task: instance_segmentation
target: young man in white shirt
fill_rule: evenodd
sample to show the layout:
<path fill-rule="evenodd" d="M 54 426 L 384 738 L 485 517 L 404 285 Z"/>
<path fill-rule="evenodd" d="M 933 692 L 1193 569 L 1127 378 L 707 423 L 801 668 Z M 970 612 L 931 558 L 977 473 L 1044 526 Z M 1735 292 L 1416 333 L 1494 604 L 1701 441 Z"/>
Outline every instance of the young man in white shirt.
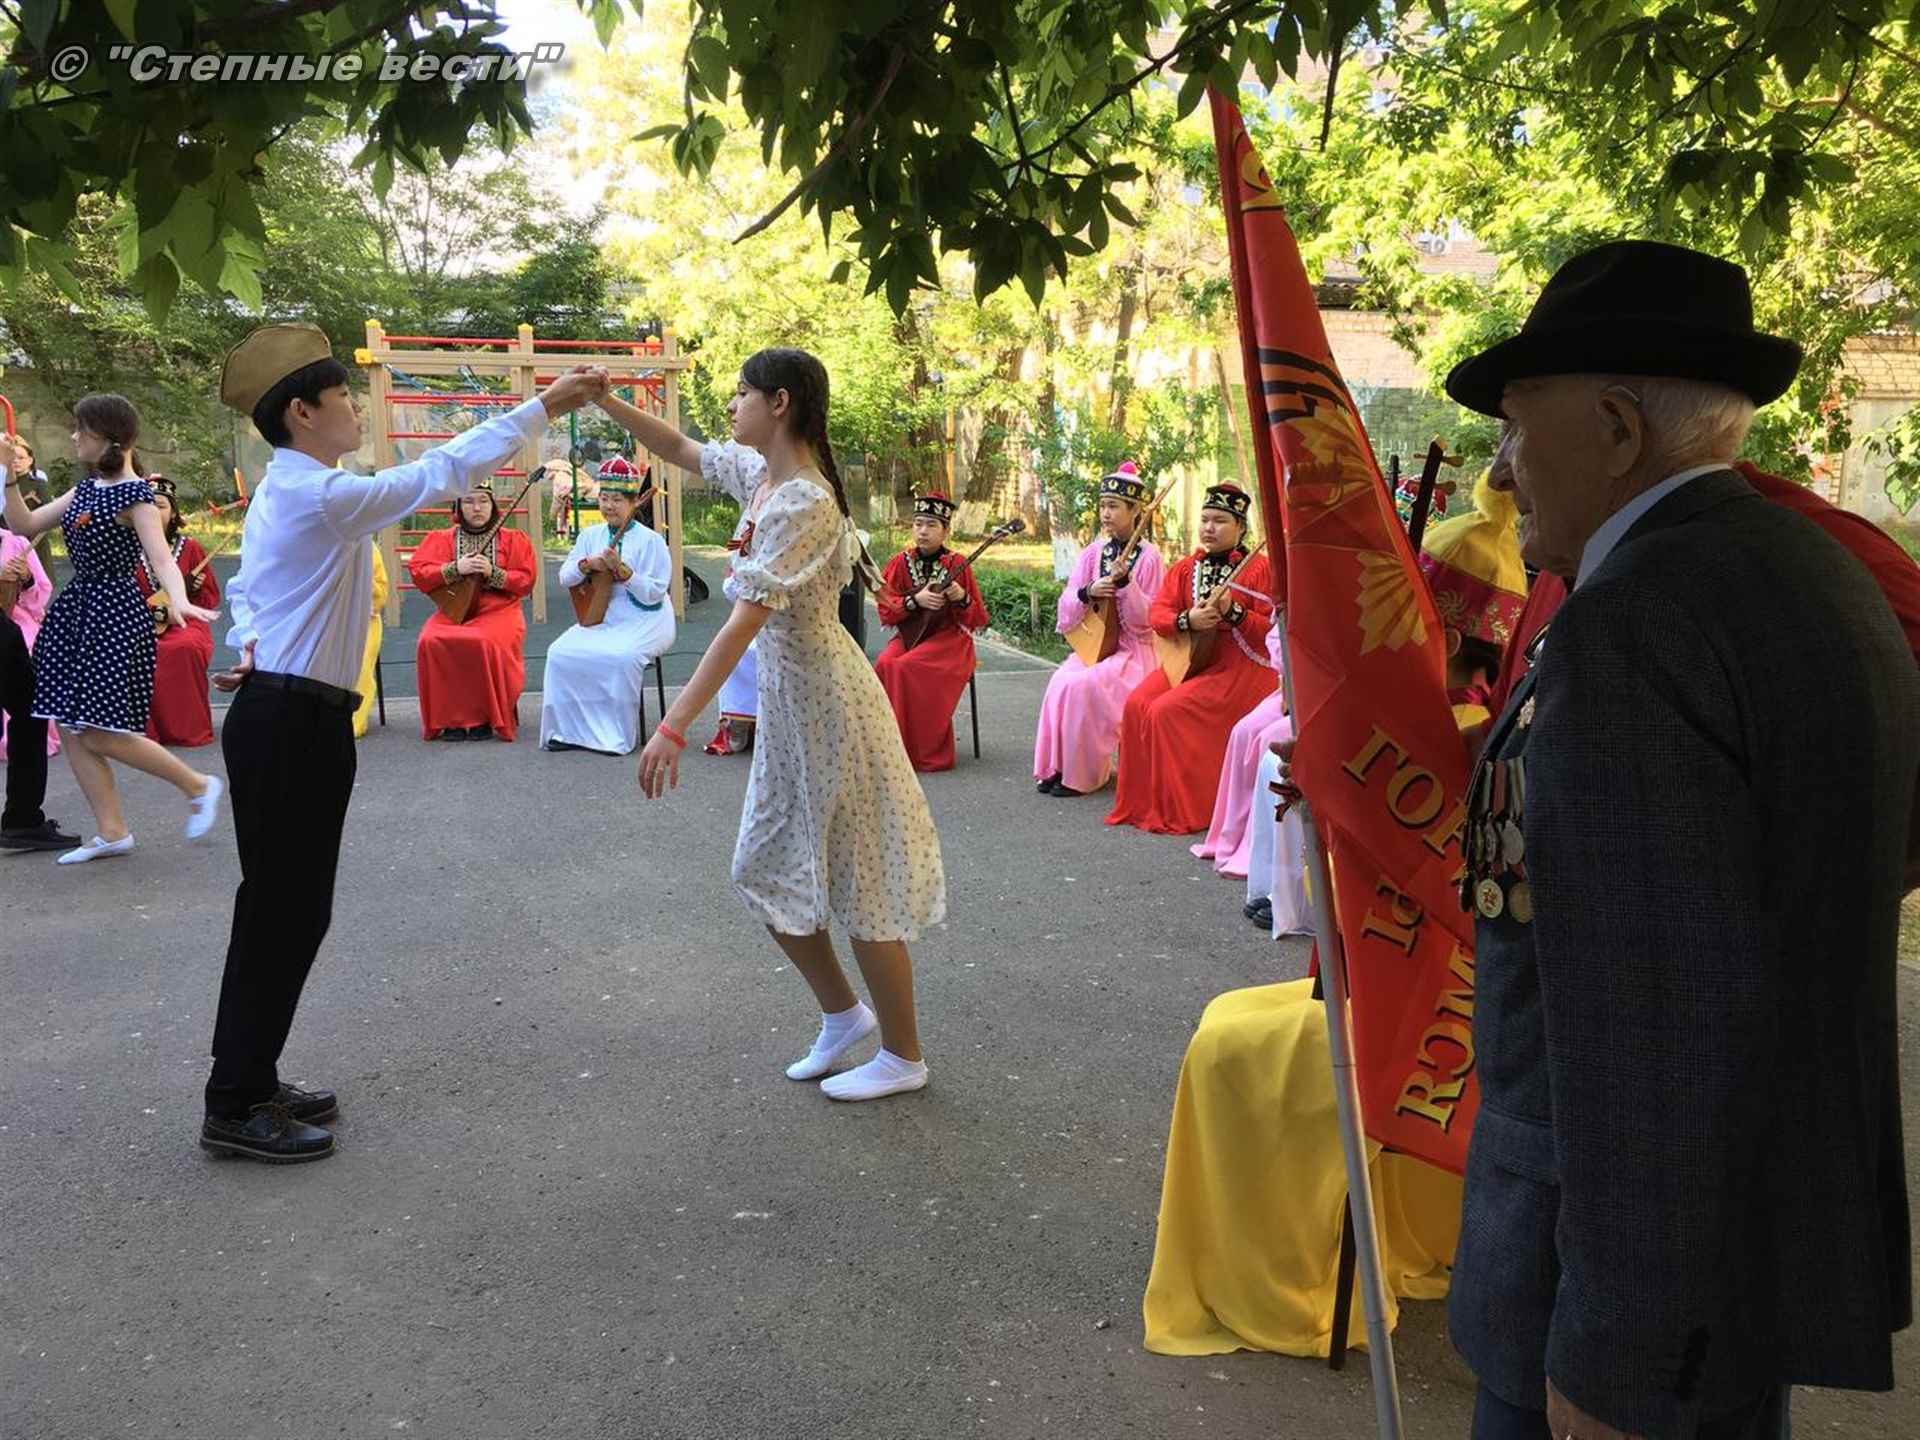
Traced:
<path fill-rule="evenodd" d="M 341 836 L 356 766 L 351 722 L 371 610 L 371 535 L 424 507 L 447 503 L 539 437 L 549 422 L 606 393 L 606 371 L 579 366 L 538 396 L 410 462 L 365 477 L 338 465 L 361 444 L 361 415 L 324 333 L 311 325 L 278 325 L 255 331 L 229 354 L 222 376 L 221 401 L 248 416 L 275 451 L 250 504 L 243 534 L 242 565 L 227 591 L 233 623 L 227 642 L 242 658 L 213 682 L 236 696 L 221 730 L 242 872 L 216 1020 L 201 1142 L 208 1150 L 279 1163 L 319 1159 L 333 1152 L 333 1135 L 316 1124 L 338 1110 L 334 1094 L 282 1085 L 275 1071 L 308 971 L 329 926 Z"/>

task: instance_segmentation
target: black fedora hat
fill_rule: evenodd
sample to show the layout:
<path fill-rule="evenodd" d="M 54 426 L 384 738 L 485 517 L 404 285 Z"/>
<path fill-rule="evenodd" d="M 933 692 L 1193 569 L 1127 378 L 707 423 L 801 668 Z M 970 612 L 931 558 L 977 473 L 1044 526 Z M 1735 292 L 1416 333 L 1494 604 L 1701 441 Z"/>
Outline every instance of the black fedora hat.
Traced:
<path fill-rule="evenodd" d="M 1519 333 L 1456 365 L 1445 380 L 1445 391 L 1463 407 L 1500 417 L 1503 388 L 1513 380 L 1568 374 L 1619 374 L 1689 379 L 1724 384 L 1763 406 L 1787 391 L 1803 354 L 1795 342 L 1755 331 L 1747 273 L 1737 265 L 1697 251 L 1652 241 L 1620 241 L 1601 245 L 1568 261 L 1547 282 Z"/>

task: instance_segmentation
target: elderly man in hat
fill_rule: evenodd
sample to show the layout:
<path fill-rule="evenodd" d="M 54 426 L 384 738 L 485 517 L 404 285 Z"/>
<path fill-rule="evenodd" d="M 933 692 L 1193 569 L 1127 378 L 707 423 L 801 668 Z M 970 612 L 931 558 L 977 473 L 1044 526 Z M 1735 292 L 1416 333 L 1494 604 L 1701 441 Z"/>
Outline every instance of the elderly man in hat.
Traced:
<path fill-rule="evenodd" d="M 1920 763 L 1920 675 L 1888 603 L 1860 563 L 1812 522 L 1762 498 L 1732 466 L 1756 408 L 1785 392 L 1801 359 L 1797 345 L 1755 331 L 1745 273 L 1724 261 L 1668 245 L 1624 241 L 1579 255 L 1550 279 L 1520 334 L 1455 367 L 1446 386 L 1460 403 L 1503 419 L 1529 556 L 1572 586 L 1489 736 L 1470 786 L 1463 900 L 1477 912 L 1474 1044 L 1481 1089 L 1450 1308 L 1452 1337 L 1479 1377 L 1476 1437 L 1784 1436 L 1791 1384 L 1884 1390 L 1893 1384 L 1889 1335 L 1911 1320 L 1909 1242 L 1897 1066 L 1895 944 L 1910 807 Z"/>
<path fill-rule="evenodd" d="M 276 1069 L 311 963 L 328 928 L 342 830 L 356 770 L 352 723 L 372 601 L 372 535 L 429 505 L 447 504 L 539 437 L 548 423 L 606 392 L 606 372 L 582 366 L 560 377 L 542 394 L 412 461 L 368 476 L 345 470 L 339 462 L 361 445 L 362 418 L 324 332 L 312 325 L 278 325 L 256 330 L 228 354 L 220 398 L 250 419 L 274 451 L 244 521 L 241 568 L 227 590 L 234 623 L 227 641 L 242 657 L 214 683 L 237 694 L 221 730 L 242 872 L 216 1018 L 201 1144 L 212 1151 L 280 1163 L 319 1159 L 333 1152 L 333 1134 L 316 1124 L 337 1110 L 335 1095 L 282 1084 Z"/>

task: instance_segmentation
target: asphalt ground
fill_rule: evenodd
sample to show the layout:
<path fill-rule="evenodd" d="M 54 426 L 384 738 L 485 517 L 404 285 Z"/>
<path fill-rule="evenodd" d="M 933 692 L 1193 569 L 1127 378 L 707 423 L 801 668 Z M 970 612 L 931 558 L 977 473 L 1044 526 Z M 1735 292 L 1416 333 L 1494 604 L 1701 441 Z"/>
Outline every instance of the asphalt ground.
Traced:
<path fill-rule="evenodd" d="M 1303 974 L 1304 946 L 1266 941 L 1239 916 L 1240 893 L 1170 839 L 1100 825 L 1106 800 L 1036 797 L 1027 772 L 1044 671 L 990 669 L 980 680 L 984 756 L 926 780 L 950 882 L 951 920 L 914 946 L 931 1087 L 919 1095 L 842 1107 L 780 1073 L 813 1035 L 806 991 L 734 897 L 726 876 L 748 762 L 690 754 L 668 799 L 641 800 L 631 760 L 506 745 L 426 746 L 404 697 L 363 744 L 330 935 L 305 993 L 282 1073 L 341 1091 L 340 1154 L 319 1164 L 279 1169 L 211 1158 L 194 1144 L 236 865 L 229 821 L 201 848 L 181 843 L 179 797 L 143 776 L 121 782 L 141 849 L 126 859 L 61 869 L 44 856 L 0 859 L 0 1436 L 15 1440 L 133 1437 L 748 1437 L 1363 1437 L 1374 1433 L 1365 1355 L 1346 1367 L 1261 1354 L 1175 1360 L 1142 1351 L 1140 1301 L 1151 1257 L 1167 1122 L 1183 1048 L 1205 1003 L 1222 990 Z M 1396 1344 L 1410 1437 L 1466 1436 L 1472 1380 L 1446 1343 L 1442 1305 L 1408 1304 Z M 1797 1395 L 1800 1435 L 1920 1435 L 1911 1378 L 1894 1396 Z M 55 761 L 49 809 L 77 826 L 85 812 L 67 767 Z M 1901 971 L 1902 1036 L 1911 1054 L 1920 973 Z M 1903 1378 L 1920 1358 L 1911 1333 L 1896 1348 Z M 218 746 L 189 757 L 218 770 Z"/>

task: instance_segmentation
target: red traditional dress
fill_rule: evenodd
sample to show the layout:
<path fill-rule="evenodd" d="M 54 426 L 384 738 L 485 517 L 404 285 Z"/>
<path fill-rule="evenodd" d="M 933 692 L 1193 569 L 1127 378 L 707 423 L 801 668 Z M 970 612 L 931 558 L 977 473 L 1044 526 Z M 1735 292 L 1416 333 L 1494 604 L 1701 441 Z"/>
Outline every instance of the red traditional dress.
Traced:
<path fill-rule="evenodd" d="M 976 665 L 973 632 L 986 629 L 991 621 L 970 567 L 957 577 L 966 592 L 965 601 L 951 602 L 928 636 L 908 652 L 896 634 L 876 659 L 875 668 L 893 708 L 913 768 L 919 772 L 948 771 L 957 763 L 953 715 Z M 908 604 L 908 596 L 931 584 L 949 585 L 963 558 L 944 546 L 930 557 L 913 547 L 895 556 L 884 571 L 885 586 L 875 599 L 881 625 L 896 628 L 917 611 Z"/>
<path fill-rule="evenodd" d="M 1156 667 L 1129 697 L 1122 718 L 1116 800 L 1106 824 L 1130 824 L 1156 833 L 1189 834 L 1207 830 L 1233 725 L 1275 691 L 1275 675 L 1263 654 L 1273 614 L 1270 602 L 1259 598 L 1270 590 L 1270 577 L 1265 555 L 1255 558 L 1236 582 L 1235 609 L 1219 629 L 1214 658 L 1208 668 L 1173 688 L 1162 669 Z M 1201 602 L 1246 556 L 1245 548 L 1238 547 L 1220 556 L 1196 550 L 1167 573 L 1149 614 L 1158 635 L 1175 637 L 1181 615 Z"/>
<path fill-rule="evenodd" d="M 208 623 L 190 618 L 184 627 L 169 627 L 157 638 L 154 693 L 146 725 L 146 737 L 172 748 L 194 748 L 214 742 L 207 674 L 215 648 Z M 204 549 L 190 537 L 179 534 L 172 543 L 172 554 L 181 572 L 188 599 L 194 604 L 212 609 L 220 605 L 221 589 L 210 565 L 194 580 L 192 572 L 206 557 Z M 134 575 L 143 598 L 152 596 L 158 588 L 142 556 Z"/>
<path fill-rule="evenodd" d="M 417 647 L 418 684 L 424 738 L 431 740 L 445 730 L 490 726 L 499 739 L 513 741 L 517 728 L 517 702 L 524 688 L 526 623 L 521 601 L 533 590 L 535 561 L 529 537 L 519 531 L 503 528 L 484 538 L 457 525 L 427 534 L 408 562 L 414 586 L 428 594 L 457 577 L 452 572 L 457 557 L 482 554 L 493 564 L 465 623 L 455 625 L 437 611 L 422 628 Z"/>

